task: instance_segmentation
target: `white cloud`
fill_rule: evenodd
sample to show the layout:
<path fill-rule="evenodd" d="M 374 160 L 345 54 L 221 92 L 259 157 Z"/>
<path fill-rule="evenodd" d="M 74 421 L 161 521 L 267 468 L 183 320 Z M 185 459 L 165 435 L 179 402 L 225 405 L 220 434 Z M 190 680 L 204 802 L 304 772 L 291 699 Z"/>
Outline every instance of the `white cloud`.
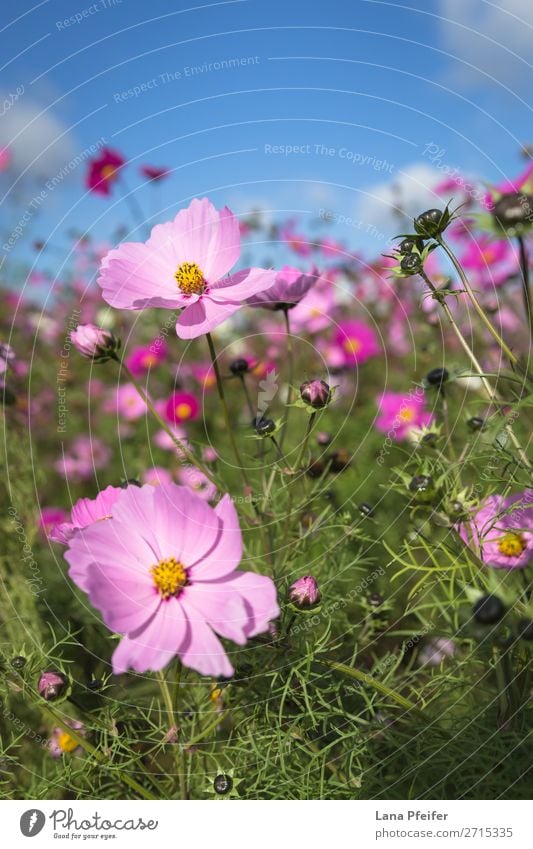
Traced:
<path fill-rule="evenodd" d="M 442 173 L 426 164 L 417 163 L 400 170 L 389 180 L 366 188 L 357 205 L 356 218 L 364 222 L 364 229 L 374 227 L 380 232 L 391 237 L 409 228 L 412 224 L 412 218 L 427 209 L 439 205 L 439 200 L 432 189 L 442 180 Z"/>
<path fill-rule="evenodd" d="M 24 176 L 46 178 L 57 174 L 75 153 L 70 132 L 61 120 L 35 102 L 31 102 L 24 92 L 11 106 L 13 92 L 0 92 L 0 101 L 3 112 L 0 122 L 0 147 L 9 147 L 13 156 L 13 163 L 10 178 Z"/>
<path fill-rule="evenodd" d="M 461 61 L 454 62 L 450 73 L 454 81 L 473 85 L 496 85 L 500 82 L 512 88 L 530 87 L 532 69 L 528 61 L 533 40 L 533 3 L 529 0 L 499 0 L 498 4 L 486 0 L 440 0 L 439 8 L 441 40 L 444 48 Z"/>

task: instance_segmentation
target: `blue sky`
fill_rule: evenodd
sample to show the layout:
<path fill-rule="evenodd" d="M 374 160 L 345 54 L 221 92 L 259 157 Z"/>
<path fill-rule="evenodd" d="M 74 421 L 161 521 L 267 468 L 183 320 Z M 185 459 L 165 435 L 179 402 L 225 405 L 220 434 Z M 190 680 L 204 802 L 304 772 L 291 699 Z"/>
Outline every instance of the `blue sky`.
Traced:
<path fill-rule="evenodd" d="M 468 0 L 416 0 L 410 3 L 351 0 L 313 3 L 257 0 L 211 3 L 116 0 L 46 0 L 35 5 L 23 0 L 3 15 L 0 143 L 12 145 L 15 170 L 2 179 L 2 229 L 7 234 L 42 184 L 103 139 L 132 162 L 126 177 L 130 190 L 140 186 L 136 168 L 143 162 L 173 168 L 173 176 L 156 190 L 142 185 L 134 194 L 147 216 L 166 219 L 194 196 L 209 195 L 218 205 L 229 204 L 238 214 L 260 204 L 273 216 L 295 212 L 305 221 L 315 220 L 325 207 L 352 224 L 338 226 L 331 233 L 369 251 L 380 252 L 399 227 L 390 213 L 391 192 L 402 190 L 406 206 L 428 203 L 431 185 L 444 167 L 457 167 L 495 182 L 520 170 L 519 144 L 533 141 L 527 96 L 531 88 L 531 66 L 527 61 L 532 32 L 533 12 L 529 0 Z M 13 250 L 13 257 L 22 257 L 32 237 L 66 245 L 63 233 L 72 226 L 91 231 L 98 240 L 108 238 L 118 222 L 132 223 L 116 193 L 111 201 L 84 194 L 84 166 L 79 166 L 45 199 Z M 425 150 L 430 143 L 440 150 L 433 163 Z"/>

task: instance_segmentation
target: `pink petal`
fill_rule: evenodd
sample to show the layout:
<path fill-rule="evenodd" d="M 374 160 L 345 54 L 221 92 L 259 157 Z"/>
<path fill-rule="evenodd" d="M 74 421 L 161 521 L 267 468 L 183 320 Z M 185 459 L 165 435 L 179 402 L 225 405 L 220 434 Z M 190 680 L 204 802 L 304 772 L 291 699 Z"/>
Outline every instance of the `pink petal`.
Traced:
<path fill-rule="evenodd" d="M 156 517 L 158 542 L 161 558 L 174 556 L 188 568 L 202 560 L 216 545 L 221 535 L 222 523 L 216 511 L 204 500 L 194 493 L 188 488 L 171 483 L 149 488 L 154 492 L 154 513 Z"/>
<path fill-rule="evenodd" d="M 209 295 L 220 304 L 226 302 L 230 303 L 241 302 L 258 293 L 270 289 L 276 281 L 276 272 L 272 270 L 266 270 L 259 268 L 249 268 L 222 279 L 209 287 Z"/>
<path fill-rule="evenodd" d="M 87 590 L 92 604 L 101 611 L 105 623 L 111 630 L 121 633 L 128 633 L 144 626 L 150 619 L 161 603 L 161 597 L 154 585 L 148 570 L 142 578 L 139 574 L 129 569 L 115 566 L 102 566 L 98 564 L 91 564 L 87 571 Z"/>
<path fill-rule="evenodd" d="M 239 645 L 244 645 L 247 639 L 246 630 L 250 620 L 248 611 L 243 600 L 232 586 L 223 584 L 219 585 L 214 585 L 198 583 L 186 588 L 180 597 L 180 601 L 185 610 L 193 632 L 198 622 L 206 622 L 221 636 L 232 640 Z"/>
<path fill-rule="evenodd" d="M 97 281 L 101 288 L 104 300 L 115 308 L 136 309 L 151 307 L 180 308 L 196 296 L 185 296 L 179 289 L 174 277 L 177 267 L 168 255 L 156 249 L 149 242 L 145 244 L 132 242 L 123 244 L 108 253 L 102 262 L 101 273 Z"/>
<path fill-rule="evenodd" d="M 180 315 L 176 325 L 176 332 L 179 337 L 185 339 L 196 338 L 209 332 L 230 317 L 241 307 L 241 303 L 216 303 L 204 294 L 199 300 L 184 309 Z"/>
<path fill-rule="evenodd" d="M 208 255 L 204 266 L 201 266 L 206 280 L 210 282 L 215 281 L 228 273 L 237 261 L 240 255 L 240 230 L 238 218 L 225 206 L 219 213 L 219 225 L 214 229 L 208 250 Z"/>
<path fill-rule="evenodd" d="M 207 198 L 193 200 L 187 209 L 181 210 L 173 221 L 168 225 L 168 232 L 171 236 L 174 252 L 175 270 L 182 262 L 194 262 L 200 267 L 206 280 L 212 282 L 231 269 L 239 257 L 240 251 L 240 235 L 238 221 L 226 207 L 220 213 Z"/>
<path fill-rule="evenodd" d="M 247 607 L 248 623 L 245 632 L 246 637 L 254 636 L 267 630 L 270 622 L 278 617 L 280 612 L 276 597 L 276 586 L 269 577 L 249 572 L 237 572 L 223 580 L 212 585 L 213 591 L 221 592 L 234 590 L 240 594 Z"/>
<path fill-rule="evenodd" d="M 230 496 L 226 494 L 215 508 L 214 512 L 220 519 L 222 523 L 221 532 L 213 546 L 191 570 L 191 579 L 195 582 L 202 581 L 211 581 L 224 576 L 234 571 L 242 559 L 242 537 L 237 512 Z"/>
<path fill-rule="evenodd" d="M 113 654 L 112 659 L 113 673 L 120 674 L 131 668 L 140 673 L 159 670 L 166 666 L 173 657 L 180 652 L 181 648 L 190 644 L 189 636 L 190 630 L 184 611 L 176 599 L 171 599 L 161 604 L 152 618 L 147 625 L 123 638 Z"/>
<path fill-rule="evenodd" d="M 123 566 L 141 577 L 157 559 L 143 540 L 132 533 L 131 527 L 111 520 L 99 522 L 84 529 L 79 529 L 70 540 L 69 547 L 64 556 L 70 566 L 69 575 L 79 588 L 87 592 L 87 570 L 90 564 Z"/>
<path fill-rule="evenodd" d="M 204 622 L 198 620 L 191 627 L 189 640 L 186 646 L 181 648 L 179 653 L 183 664 L 205 675 L 217 677 L 221 676 L 230 677 L 234 671 L 221 643 L 209 626 Z"/>

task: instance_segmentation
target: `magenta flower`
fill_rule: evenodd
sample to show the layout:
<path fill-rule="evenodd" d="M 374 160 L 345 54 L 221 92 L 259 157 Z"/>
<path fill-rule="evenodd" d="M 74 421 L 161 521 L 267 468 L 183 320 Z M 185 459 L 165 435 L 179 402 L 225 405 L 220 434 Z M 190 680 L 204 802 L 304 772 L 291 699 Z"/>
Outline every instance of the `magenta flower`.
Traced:
<path fill-rule="evenodd" d="M 349 320 L 339 323 L 335 337 L 335 341 L 342 355 L 343 362 L 345 366 L 355 365 L 359 365 L 371 358 L 381 354 L 381 349 L 377 337 L 373 329 L 364 323 L 356 320 Z"/>
<path fill-rule="evenodd" d="M 86 179 L 86 186 L 88 190 L 94 193 L 109 196 L 111 192 L 111 188 L 118 178 L 119 174 L 119 169 L 125 164 L 125 160 L 121 154 L 109 148 L 103 148 L 98 156 L 91 160 L 90 159 L 89 168 Z"/>
<path fill-rule="evenodd" d="M 151 307 L 182 309 L 176 327 L 177 336 L 192 339 L 209 332 L 236 312 L 248 298 L 268 288 L 274 283 L 275 272 L 256 268 L 250 268 L 225 277 L 240 256 L 240 236 L 238 220 L 227 207 L 218 212 L 208 199 L 194 199 L 188 208 L 180 211 L 174 220 L 154 227 L 146 243 L 125 243 L 108 253 L 102 263 L 98 282 L 102 289 L 104 298 L 112 307 L 136 310 Z"/>
<path fill-rule="evenodd" d="M 462 525 L 460 529 L 461 536 L 466 543 L 475 546 L 479 551 L 482 560 L 490 567 L 507 569 L 524 568 L 533 560 L 533 490 L 529 489 L 515 495 L 505 498 L 500 495 L 489 496 L 467 526 Z"/>
<path fill-rule="evenodd" d="M 248 303 L 252 306 L 267 308 L 271 310 L 288 309 L 297 305 L 309 291 L 317 279 L 317 273 L 314 268 L 308 275 L 291 266 L 284 266 L 275 276 L 275 281 L 271 287 L 249 298 Z"/>
<path fill-rule="evenodd" d="M 167 177 L 170 173 L 168 168 L 163 167 L 159 167 L 147 165 L 142 165 L 139 170 L 140 174 L 148 180 L 152 182 L 159 182 Z"/>
<path fill-rule="evenodd" d="M 50 540 L 67 545 L 76 531 L 97 522 L 110 518 L 112 507 L 122 489 L 118 487 L 108 486 L 93 499 L 85 498 L 78 500 L 71 510 L 70 521 L 66 517 L 54 526 L 48 534 Z"/>
<path fill-rule="evenodd" d="M 46 537 L 54 539 L 53 535 L 57 527 L 68 520 L 68 514 L 62 507 L 49 506 L 51 507 L 42 507 L 40 515 L 40 527 Z"/>
<path fill-rule="evenodd" d="M 214 509 L 188 489 L 174 484 L 156 486 L 130 487 L 120 494 L 113 507 L 113 519 L 98 523 L 75 534 L 65 555 L 73 578 L 78 584 L 77 573 L 81 562 L 84 573 L 83 583 L 94 606 L 101 611 L 104 621 L 110 629 L 124 635 L 112 658 L 113 671 L 118 675 L 132 667 L 136 672 L 159 671 L 177 654 L 183 664 L 205 675 L 230 677 L 234 670 L 217 635 L 242 645 L 251 637 L 267 630 L 270 621 L 279 615 L 275 587 L 270 578 L 252 573 L 236 571 L 242 557 L 242 539 L 236 509 L 227 494 Z"/>
<path fill-rule="evenodd" d="M 197 419 L 200 411 L 200 405 L 196 397 L 190 393 L 181 391 L 175 391 L 165 404 L 165 417 L 171 424 L 178 425 L 184 422 Z"/>
<path fill-rule="evenodd" d="M 485 288 L 490 288 L 503 283 L 510 277 L 517 273 L 519 266 L 518 258 L 514 248 L 510 241 L 505 239 L 496 239 L 486 234 L 480 234 L 476 239 L 469 241 L 460 257 L 461 264 L 472 273 L 473 285 Z"/>
<path fill-rule="evenodd" d="M 432 414 L 425 410 L 425 397 L 422 391 L 406 395 L 393 392 L 384 392 L 377 400 L 379 415 L 375 422 L 376 428 L 396 441 L 402 441 L 409 437 L 413 429 L 429 426 L 433 419 Z"/>
<path fill-rule="evenodd" d="M 166 343 L 162 342 L 162 344 L 136 347 L 128 356 L 126 360 L 126 364 L 135 377 L 139 377 L 143 375 L 160 364 L 165 361 L 168 353 Z"/>

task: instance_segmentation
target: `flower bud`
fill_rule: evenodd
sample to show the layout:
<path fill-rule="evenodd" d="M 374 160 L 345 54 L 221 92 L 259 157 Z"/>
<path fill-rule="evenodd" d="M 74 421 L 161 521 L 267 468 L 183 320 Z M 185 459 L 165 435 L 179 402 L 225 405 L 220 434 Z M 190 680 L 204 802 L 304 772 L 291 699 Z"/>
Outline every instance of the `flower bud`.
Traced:
<path fill-rule="evenodd" d="M 85 357 L 99 363 L 109 360 L 116 352 L 120 346 L 120 341 L 116 339 L 112 332 L 98 327 L 92 324 L 80 325 L 70 333 L 72 342 L 78 351 Z"/>
<path fill-rule="evenodd" d="M 318 379 L 302 383 L 300 387 L 300 394 L 303 401 L 315 409 L 320 409 L 327 406 L 331 399 L 331 391 L 329 386 L 325 381 Z"/>
<path fill-rule="evenodd" d="M 429 209 L 418 216 L 414 221 L 414 225 L 416 233 L 425 238 L 430 238 L 440 234 L 448 222 L 446 213 L 438 209 Z"/>
<path fill-rule="evenodd" d="M 429 371 L 426 376 L 425 379 L 428 385 L 431 386 L 440 388 L 444 383 L 448 381 L 449 377 L 449 373 L 447 369 L 443 367 L 438 367 Z"/>
<path fill-rule="evenodd" d="M 233 787 L 233 780 L 230 775 L 224 774 L 220 774 L 215 777 L 213 784 L 213 788 L 216 794 L 221 795 L 226 795 L 230 793 Z"/>
<path fill-rule="evenodd" d="M 231 362 L 229 366 L 230 370 L 233 375 L 238 376 L 247 373 L 249 370 L 249 365 L 248 361 L 244 358 L 237 358 Z"/>
<path fill-rule="evenodd" d="M 400 267 L 402 272 L 406 275 L 416 275 L 421 267 L 422 262 L 421 257 L 417 254 L 413 253 L 407 255 L 403 257 L 400 263 Z"/>
<path fill-rule="evenodd" d="M 421 252 L 424 246 L 423 240 L 421 238 L 417 239 L 411 237 L 407 237 L 402 240 L 398 246 L 398 252 L 403 255 L 407 255 L 412 253 L 415 249 Z"/>
<path fill-rule="evenodd" d="M 271 435 L 276 429 L 276 426 L 274 421 L 268 418 L 262 417 L 262 418 L 254 420 L 253 425 L 258 435 L 259 436 L 263 437 Z"/>
<path fill-rule="evenodd" d="M 52 701 L 58 698 L 65 689 L 66 683 L 64 676 L 59 673 L 52 671 L 48 671 L 41 674 L 38 684 L 38 693 L 47 701 Z"/>
<path fill-rule="evenodd" d="M 469 429 L 473 432 L 479 431 L 483 429 L 485 423 L 484 419 L 478 416 L 474 416 L 467 421 L 467 425 Z"/>
<path fill-rule="evenodd" d="M 11 666 L 15 669 L 23 669 L 26 664 L 26 658 L 22 656 L 15 656 L 11 661 Z"/>
<path fill-rule="evenodd" d="M 320 431 L 322 432 L 317 433 L 316 438 L 318 445 L 324 446 L 328 446 L 332 441 L 333 438 L 330 432 Z"/>
<path fill-rule="evenodd" d="M 330 453 L 327 458 L 330 464 L 329 470 L 334 473 L 338 473 L 343 471 L 351 465 L 352 456 L 348 450 L 344 448 L 340 448 L 335 451 Z"/>
<path fill-rule="evenodd" d="M 503 616 L 505 612 L 505 607 L 502 601 L 495 595 L 488 594 L 481 597 L 475 604 L 473 608 L 473 614 L 476 621 L 481 624 L 493 624 L 498 622 Z"/>
<path fill-rule="evenodd" d="M 518 226 L 523 227 L 533 224 L 533 195 L 520 192 L 516 192 L 503 195 L 494 205 L 492 213 L 499 225 L 505 229 Z"/>
<path fill-rule="evenodd" d="M 368 517 L 372 517 L 374 513 L 374 507 L 367 502 L 363 502 L 358 505 L 359 512 L 364 518 Z"/>
<path fill-rule="evenodd" d="M 321 597 L 316 580 L 311 576 L 303 576 L 293 583 L 289 590 L 289 599 L 296 607 L 303 608 L 309 608 L 319 603 Z"/>
<path fill-rule="evenodd" d="M 417 500 L 423 502 L 431 501 L 435 493 L 435 488 L 433 478 L 427 475 L 418 475 L 413 477 L 409 484 L 409 489 L 414 495 Z"/>

